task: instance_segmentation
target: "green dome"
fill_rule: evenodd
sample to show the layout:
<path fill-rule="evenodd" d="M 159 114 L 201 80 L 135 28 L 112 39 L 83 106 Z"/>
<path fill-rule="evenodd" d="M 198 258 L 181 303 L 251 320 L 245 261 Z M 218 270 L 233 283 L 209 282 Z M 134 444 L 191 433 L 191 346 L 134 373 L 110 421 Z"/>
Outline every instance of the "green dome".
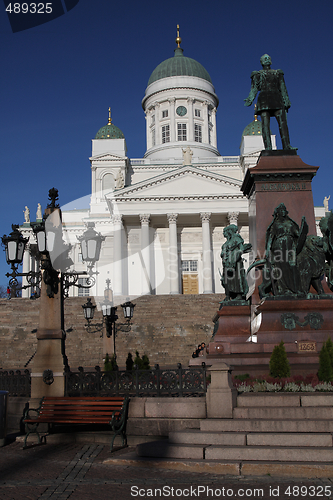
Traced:
<path fill-rule="evenodd" d="M 260 121 L 256 119 L 255 120 L 246 126 L 242 134 L 242 136 L 262 135 L 262 126 L 261 121 Z"/>
<path fill-rule="evenodd" d="M 152 83 L 158 80 L 169 77 L 176 76 L 192 76 L 200 78 L 212 83 L 209 73 L 206 70 L 201 64 L 193 59 L 183 56 L 183 48 L 177 47 L 174 52 L 175 52 L 174 57 L 168 59 L 159 64 L 152 73 L 150 77 L 148 82 L 148 86 Z"/>
<path fill-rule="evenodd" d="M 123 132 L 116 126 L 111 123 L 100 128 L 95 137 L 95 139 L 123 139 L 125 138 Z"/>

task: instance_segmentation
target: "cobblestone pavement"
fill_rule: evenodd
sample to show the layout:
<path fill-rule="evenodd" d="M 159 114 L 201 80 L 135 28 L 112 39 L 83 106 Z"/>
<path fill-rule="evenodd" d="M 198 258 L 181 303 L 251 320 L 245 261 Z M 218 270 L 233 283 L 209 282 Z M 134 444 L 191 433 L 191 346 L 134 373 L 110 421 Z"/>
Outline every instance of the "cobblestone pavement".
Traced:
<path fill-rule="evenodd" d="M 243 498 L 280 499 L 333 499 L 333 479 L 293 479 L 287 478 L 279 479 L 267 476 L 248 478 L 196 473 L 154 468 L 149 466 L 137 467 L 130 465 L 117 465 L 103 462 L 110 458 L 109 446 L 99 445 L 66 444 L 60 445 L 51 444 L 36 446 L 23 450 L 21 442 L 14 442 L 0 449 L 0 500 L 109 500 L 114 499 L 121 500 L 157 498 L 177 498 L 181 499 L 196 498 L 207 499 L 228 498 L 239 499 Z M 125 457 L 127 450 L 119 450 L 111 455 Z"/>

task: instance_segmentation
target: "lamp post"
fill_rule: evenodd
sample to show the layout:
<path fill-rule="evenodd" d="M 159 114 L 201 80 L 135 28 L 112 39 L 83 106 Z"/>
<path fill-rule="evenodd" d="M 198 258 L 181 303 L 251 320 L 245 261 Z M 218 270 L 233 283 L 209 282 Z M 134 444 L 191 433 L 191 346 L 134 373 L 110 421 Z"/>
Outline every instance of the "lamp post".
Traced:
<path fill-rule="evenodd" d="M 56 202 L 58 198 L 58 191 L 54 188 L 49 191 L 49 202 L 44 214 L 44 219 L 42 223 L 33 225 L 33 230 L 37 239 L 38 249 L 41 255 L 41 291 L 39 303 L 39 325 L 37 331 L 37 350 L 32 363 L 31 399 L 39 399 L 43 396 L 63 396 L 65 388 L 64 379 L 64 374 L 69 369 L 65 349 L 64 316 L 64 296 L 68 291 L 69 285 L 82 286 L 77 283 L 78 277 L 88 273 L 65 272 L 73 263 L 68 256 L 71 246 L 64 243 L 62 237 L 61 209 Z M 7 262 L 12 266 L 13 280 L 18 275 L 25 276 L 31 273 L 21 274 L 17 273 L 17 266 L 22 262 L 26 241 L 18 230 L 18 226 L 13 226 L 13 234 L 2 237 L 2 241 L 5 246 Z M 89 272 L 87 287 L 91 287 L 94 282 L 92 267 L 99 258 L 99 254 L 102 242 L 105 238 L 93 230 L 93 245 L 90 244 L 91 231 L 86 231 L 79 242 L 89 248 L 95 247 L 94 255 L 90 252 L 86 260 L 88 264 Z M 46 384 L 43 375 L 47 371 L 52 374 L 53 382 Z"/>
<path fill-rule="evenodd" d="M 101 338 L 103 335 L 103 327 L 105 326 L 106 339 L 113 337 L 113 353 L 116 360 L 116 339 L 117 331 L 130 331 L 131 327 L 130 321 L 133 317 L 135 304 L 129 301 L 121 305 L 126 323 L 121 324 L 117 323 L 118 318 L 117 311 L 117 307 L 112 305 L 110 301 L 106 299 L 101 305 L 103 319 L 103 323 L 93 325 L 91 322 L 94 316 L 96 306 L 91 302 L 91 298 L 88 298 L 86 304 L 82 305 L 84 312 L 84 316 L 88 323 L 87 328 L 95 328 L 95 331 L 102 331 Z M 105 344 L 103 354 L 110 353 L 110 351 Z"/>

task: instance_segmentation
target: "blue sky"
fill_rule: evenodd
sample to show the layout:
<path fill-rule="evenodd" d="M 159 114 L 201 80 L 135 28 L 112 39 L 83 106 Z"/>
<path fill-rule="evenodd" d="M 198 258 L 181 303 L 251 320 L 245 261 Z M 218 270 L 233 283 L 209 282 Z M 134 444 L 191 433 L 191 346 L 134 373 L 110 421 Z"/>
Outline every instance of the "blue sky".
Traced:
<path fill-rule="evenodd" d="M 145 151 L 145 120 L 141 103 L 150 74 L 159 63 L 172 56 L 175 46 L 176 26 L 179 22 L 184 55 L 198 60 L 210 74 L 220 102 L 217 114 L 218 149 L 222 155 L 238 155 L 243 128 L 253 119 L 252 108 L 244 107 L 243 100 L 249 94 L 251 70 L 260 69 L 259 59 L 263 53 L 271 54 L 273 68 L 283 69 L 291 104 L 288 119 L 291 142 L 304 162 L 321 166 L 313 183 L 314 205 L 322 205 L 324 196 L 332 194 L 332 158 L 333 76 L 332 60 L 333 44 L 333 2 L 329 0 L 311 1 L 231 0 L 134 1 L 80 0 L 77 6 L 61 17 L 41 26 L 13 34 L 3 6 L 0 11 L 1 63 L 0 128 L 2 180 L 0 202 L 0 234 L 9 234 L 12 223 L 24 223 L 23 210 L 27 204 L 34 219 L 39 201 L 45 208 L 49 188 L 59 188 L 60 202 L 64 204 L 89 194 L 91 178 L 89 158 L 91 154 L 91 141 L 99 128 L 107 123 L 108 107 L 112 108 L 113 123 L 125 133 L 129 157 L 142 157 Z M 5 272 L 9 270 L 3 253 L 0 263 L 0 284 L 6 283 Z M 272 119 L 272 131 L 277 134 L 277 127 Z"/>

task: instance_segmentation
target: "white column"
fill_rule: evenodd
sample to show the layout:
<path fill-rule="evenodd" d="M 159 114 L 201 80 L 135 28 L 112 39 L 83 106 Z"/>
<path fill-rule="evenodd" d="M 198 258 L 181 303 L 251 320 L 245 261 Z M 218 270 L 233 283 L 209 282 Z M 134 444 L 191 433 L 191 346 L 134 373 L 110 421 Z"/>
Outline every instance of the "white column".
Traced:
<path fill-rule="evenodd" d="M 122 245 L 122 231 L 123 227 L 122 222 L 122 214 L 114 214 L 113 217 L 113 289 L 114 295 L 123 295 L 123 278 Z"/>
<path fill-rule="evenodd" d="M 178 255 L 177 232 L 177 220 L 178 214 L 167 214 L 169 225 L 169 261 L 168 266 L 169 270 L 170 290 L 170 294 L 179 294 L 179 272 Z"/>
<path fill-rule="evenodd" d="M 229 224 L 233 224 L 237 226 L 238 226 L 238 220 L 239 212 L 228 212 L 228 215 L 227 215 L 229 222 Z"/>
<path fill-rule="evenodd" d="M 175 120 L 175 98 L 171 98 L 169 99 L 170 107 L 170 141 L 175 143 L 176 139 Z"/>
<path fill-rule="evenodd" d="M 200 217 L 202 222 L 202 243 L 203 265 L 203 293 L 213 293 L 212 286 L 212 251 L 211 246 L 210 225 L 210 221 L 211 213 L 200 213 Z"/>
<path fill-rule="evenodd" d="M 187 99 L 188 107 L 188 124 L 189 122 L 188 131 L 188 136 L 187 140 L 193 142 L 194 142 L 194 129 L 193 110 L 193 104 L 194 100 L 193 98 L 189 98 Z"/>
<path fill-rule="evenodd" d="M 91 203 L 95 203 L 96 199 L 96 167 L 95 165 L 91 165 L 92 177 L 92 196 Z"/>
<path fill-rule="evenodd" d="M 150 149 L 149 148 L 149 127 L 148 114 L 148 110 L 146 110 L 145 113 L 146 129 L 146 150 Z"/>
<path fill-rule="evenodd" d="M 203 127 L 203 143 L 205 143 L 209 144 L 209 123 L 208 106 L 208 102 L 206 101 L 202 103 L 203 111 L 204 122 Z"/>
<path fill-rule="evenodd" d="M 211 112 L 212 122 L 212 127 L 211 142 L 214 147 L 217 147 L 217 142 L 216 123 L 216 108 L 213 108 Z"/>
<path fill-rule="evenodd" d="M 161 144 L 162 140 L 161 140 L 160 121 L 160 115 L 159 117 L 160 111 L 160 105 L 161 104 L 157 103 L 155 105 L 155 145 L 157 145 Z"/>
<path fill-rule="evenodd" d="M 151 148 L 152 147 L 151 130 L 151 108 L 146 110 L 146 138 L 147 150 Z"/>
<path fill-rule="evenodd" d="M 142 294 L 151 294 L 151 290 L 152 290 L 150 278 L 151 278 L 150 248 L 149 225 L 150 218 L 150 214 L 140 214 L 141 228 L 141 254 L 142 258 L 141 262 L 143 270 L 142 290 Z"/>
<path fill-rule="evenodd" d="M 23 259 L 23 267 L 22 271 L 23 273 L 27 273 L 31 271 L 31 266 L 30 249 L 30 245 L 28 244 L 25 249 Z M 27 288 L 22 290 L 22 297 L 27 298 L 29 298 L 31 293 L 31 289 Z M 22 277 L 22 284 L 23 286 L 28 284 L 28 283 L 25 277 Z"/>

